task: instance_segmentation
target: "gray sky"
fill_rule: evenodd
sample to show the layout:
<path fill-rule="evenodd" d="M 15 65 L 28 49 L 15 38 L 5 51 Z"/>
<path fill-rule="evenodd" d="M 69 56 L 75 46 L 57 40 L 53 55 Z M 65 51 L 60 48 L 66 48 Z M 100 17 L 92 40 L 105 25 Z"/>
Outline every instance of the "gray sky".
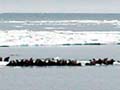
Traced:
<path fill-rule="evenodd" d="M 34 12 L 32 13 L 37 12 L 37 13 L 41 12 L 63 12 L 65 13 L 70 12 L 79 13 L 77 12 L 82 13 L 120 13 L 120 0 L 0 0 L 0 11 L 1 13 L 8 12 Z"/>

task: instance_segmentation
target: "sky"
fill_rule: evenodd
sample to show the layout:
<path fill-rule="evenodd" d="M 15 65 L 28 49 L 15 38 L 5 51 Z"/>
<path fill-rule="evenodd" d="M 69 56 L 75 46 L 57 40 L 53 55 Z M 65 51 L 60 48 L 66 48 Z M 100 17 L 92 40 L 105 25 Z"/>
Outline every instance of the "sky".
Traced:
<path fill-rule="evenodd" d="M 13 12 L 19 13 L 23 12 L 30 13 L 45 13 L 43 12 L 52 13 L 120 13 L 120 0 L 0 0 L 0 13 Z"/>

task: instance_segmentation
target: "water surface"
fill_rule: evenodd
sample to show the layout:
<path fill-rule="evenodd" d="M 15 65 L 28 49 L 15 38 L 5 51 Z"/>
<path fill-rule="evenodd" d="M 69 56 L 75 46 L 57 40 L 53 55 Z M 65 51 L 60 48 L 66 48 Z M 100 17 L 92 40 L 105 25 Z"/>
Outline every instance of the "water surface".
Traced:
<path fill-rule="evenodd" d="M 120 88 L 119 84 L 120 82 L 119 78 L 120 74 L 120 67 L 118 66 L 112 66 L 92 67 L 64 67 L 56 67 L 52 66 L 54 67 L 35 67 L 31 68 L 31 67 L 22 68 L 16 67 L 18 68 L 10 67 L 4 67 L 0 68 L 0 73 L 1 71 L 0 78 L 0 85 L 1 83 L 0 89 L 3 90 L 41 90 L 39 89 L 46 90 L 81 90 L 119 90 Z"/>

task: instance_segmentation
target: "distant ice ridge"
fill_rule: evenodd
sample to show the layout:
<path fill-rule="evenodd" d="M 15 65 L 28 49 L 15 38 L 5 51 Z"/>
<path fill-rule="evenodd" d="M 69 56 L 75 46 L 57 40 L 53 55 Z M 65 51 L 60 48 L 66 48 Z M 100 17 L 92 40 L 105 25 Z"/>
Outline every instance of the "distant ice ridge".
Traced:
<path fill-rule="evenodd" d="M 0 23 L 19 23 L 25 25 L 36 25 L 34 24 L 41 25 L 71 25 L 84 24 L 109 24 L 116 25 L 120 25 L 120 20 L 48 20 L 34 21 L 2 21 L 1 19 Z"/>
<path fill-rule="evenodd" d="M 79 32 L 69 31 L 37 31 L 21 30 L 14 30 L 2 31 L 1 29 L 0 34 L 0 46 L 47 46 L 51 45 L 49 46 L 60 45 L 93 45 L 110 44 L 120 44 L 120 32 L 118 31 L 111 31 L 107 32 L 103 31 L 102 32 L 98 31 L 87 31 L 81 32 L 77 31 Z"/>

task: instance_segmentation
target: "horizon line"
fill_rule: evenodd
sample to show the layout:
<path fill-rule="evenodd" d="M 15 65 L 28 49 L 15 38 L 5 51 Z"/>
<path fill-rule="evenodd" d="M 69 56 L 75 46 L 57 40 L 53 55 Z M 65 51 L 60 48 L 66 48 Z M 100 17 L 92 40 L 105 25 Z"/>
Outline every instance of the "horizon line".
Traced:
<path fill-rule="evenodd" d="M 120 14 L 120 12 L 116 13 L 118 12 L 0 12 L 0 14 L 5 14 L 9 13 L 7 14 L 12 13 L 20 14 L 21 13 L 30 14 L 34 13 L 39 14 L 47 14 L 52 13 L 50 14 L 54 13 L 52 14 L 58 14 L 56 13 L 61 14 L 65 14 L 63 13 L 68 14 Z"/>

